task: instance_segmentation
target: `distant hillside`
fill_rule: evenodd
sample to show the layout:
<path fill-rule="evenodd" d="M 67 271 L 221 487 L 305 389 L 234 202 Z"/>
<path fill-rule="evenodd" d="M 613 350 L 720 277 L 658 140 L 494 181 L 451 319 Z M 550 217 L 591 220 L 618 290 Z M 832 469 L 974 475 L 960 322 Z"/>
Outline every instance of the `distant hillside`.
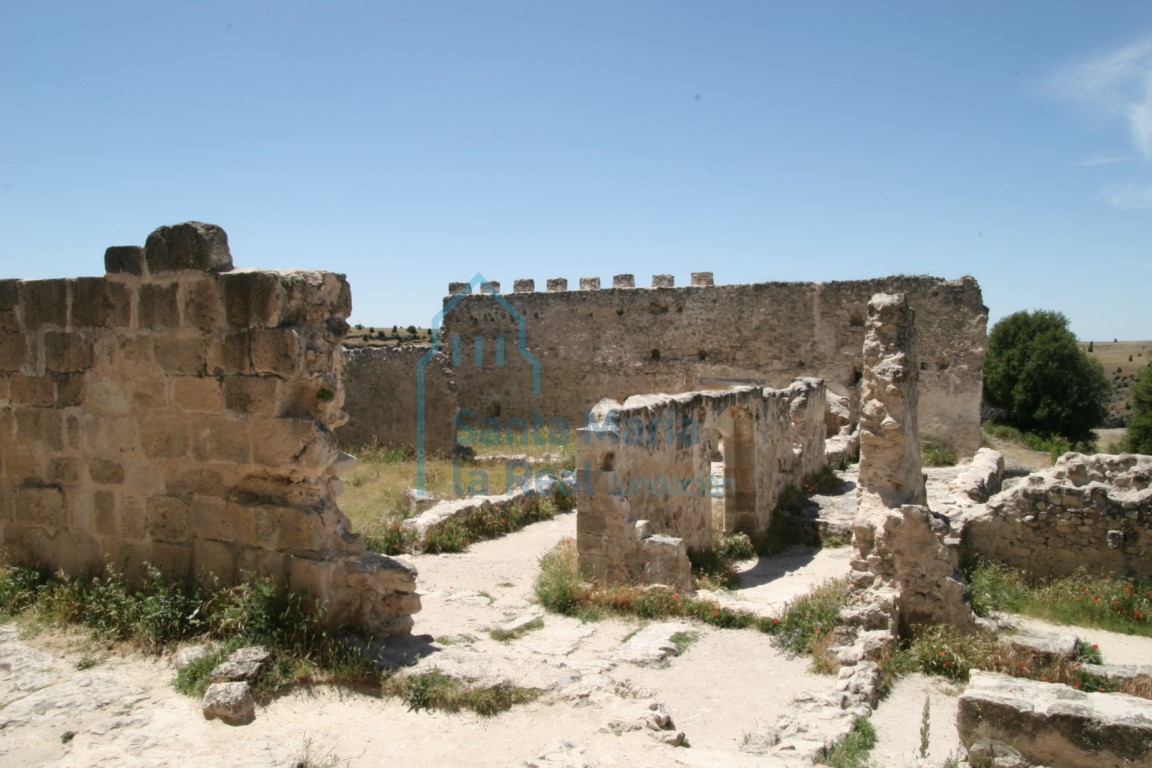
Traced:
<path fill-rule="evenodd" d="M 344 345 L 351 348 L 393 346 L 403 343 L 430 343 L 430 329 L 411 326 L 404 327 L 396 326 L 364 326 L 359 324 L 350 330 L 344 341 Z"/>
<path fill-rule="evenodd" d="M 1131 411 L 1131 389 L 1140 371 L 1152 361 L 1152 341 L 1098 342 L 1099 341 L 1081 342 L 1081 347 L 1100 361 L 1114 388 L 1113 399 L 1109 405 L 1110 419 L 1108 426 L 1120 426 L 1126 423 L 1127 417 Z"/>

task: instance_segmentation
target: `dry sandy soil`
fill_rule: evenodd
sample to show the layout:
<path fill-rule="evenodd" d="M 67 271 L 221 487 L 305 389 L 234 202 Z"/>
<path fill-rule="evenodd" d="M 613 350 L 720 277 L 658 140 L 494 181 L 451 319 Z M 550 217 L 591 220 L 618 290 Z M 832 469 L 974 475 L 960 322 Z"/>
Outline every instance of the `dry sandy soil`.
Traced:
<path fill-rule="evenodd" d="M 530 593 L 539 557 L 575 530 L 575 515 L 570 513 L 497 540 L 479 543 L 465 554 L 415 557 L 424 602 L 412 640 L 391 650 L 408 655 L 415 669 L 439 669 L 487 682 L 504 680 L 549 689 L 541 699 L 496 717 L 409 711 L 398 701 L 329 688 L 296 690 L 262 707 L 251 724 L 235 727 L 201 717 L 199 702 L 174 692 L 171 660 L 102 651 L 80 636 L 52 633 L 22 639 L 17 625 L 0 625 L 0 765 L 57 766 L 375 766 L 395 763 L 416 766 L 774 766 L 779 761 L 738 751 L 749 735 L 786 712 L 797 693 L 828 688 L 833 679 L 809 673 L 807 659 L 788 658 L 759 633 L 689 626 L 699 639 L 663 664 L 637 664 L 620 656 L 621 648 L 641 623 L 616 619 L 587 624 L 546 614 L 541 628 L 507 644 L 490 639 L 487 630 L 516 617 L 540 612 Z M 937 680 L 913 676 L 901 680 L 872 717 L 879 739 L 872 764 L 896 768 L 915 765 L 924 699 L 931 702 L 930 766 L 939 766 L 959 749 L 954 724 L 957 690 Z M 715 598 L 768 612 L 825 579 L 847 573 L 849 549 L 798 549 L 774 559 L 744 563 L 744 588 Z M 655 702 L 663 704 L 692 746 L 675 747 L 656 741 L 648 730 L 624 731 Z M 1085 630 L 1084 637 L 1099 644 L 1107 661 L 1123 663 L 1152 658 L 1152 641 Z M 86 655 L 100 658 L 96 666 L 80 670 L 76 663 Z M 849 514 L 843 498 L 829 504 L 834 514 Z M 934 469 L 930 488 L 940 488 L 947 478 Z"/>

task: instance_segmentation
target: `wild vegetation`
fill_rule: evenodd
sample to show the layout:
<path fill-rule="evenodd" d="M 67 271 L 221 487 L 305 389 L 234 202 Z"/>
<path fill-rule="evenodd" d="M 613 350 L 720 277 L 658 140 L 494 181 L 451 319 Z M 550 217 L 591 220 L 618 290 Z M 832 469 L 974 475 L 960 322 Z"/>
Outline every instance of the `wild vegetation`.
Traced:
<path fill-rule="evenodd" d="M 1107 415 L 1106 403 L 1112 389 L 1101 363 L 1081 348 L 1068 326 L 1068 319 L 1062 313 L 1042 310 L 1017 312 L 999 321 L 990 331 L 984 373 L 984 391 L 986 402 L 1005 411 L 1006 422 L 1024 431 L 1050 436 L 1057 435 L 1073 442 L 1091 440 L 1093 429 L 1101 424 Z"/>

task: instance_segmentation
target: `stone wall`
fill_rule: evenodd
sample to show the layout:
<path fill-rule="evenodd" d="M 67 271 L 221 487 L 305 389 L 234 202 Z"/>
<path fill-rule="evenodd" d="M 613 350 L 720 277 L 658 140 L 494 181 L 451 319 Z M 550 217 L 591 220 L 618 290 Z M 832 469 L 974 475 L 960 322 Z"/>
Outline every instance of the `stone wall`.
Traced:
<path fill-rule="evenodd" d="M 894 277 L 872 280 L 825 283 L 769 283 L 715 287 L 703 274 L 691 287 L 599 288 L 599 280 L 581 279 L 582 290 L 569 291 L 567 280 L 550 279 L 548 292 L 529 292 L 526 280 L 517 292 L 503 295 L 510 312 L 497 299 L 461 283 L 450 285 L 450 294 L 469 289 L 473 293 L 445 310 L 443 326 L 446 349 L 454 348 L 462 407 L 483 416 L 528 418 L 536 408 L 547 418 L 562 417 L 580 427 L 589 409 L 603 397 L 621 401 L 636 393 L 696 391 L 735 382 L 780 387 L 800 376 L 824 377 L 829 392 L 847 396 L 854 409 L 864 365 L 861 358 L 867 302 L 876 292 L 903 292 L 920 314 L 920 429 L 924 436 L 951 446 L 966 457 L 980 446 L 980 407 L 987 313 L 976 281 L 969 276 L 953 282 L 931 277 Z M 539 396 L 531 392 L 532 368 L 539 367 Z M 636 284 L 629 274 L 612 282 L 617 287 Z M 525 329 L 526 349 L 515 344 L 521 323 Z"/>
<path fill-rule="evenodd" d="M 424 451 L 429 455 L 450 455 L 456 446 L 455 422 L 458 408 L 455 376 L 446 355 L 433 352 L 428 346 L 403 345 L 396 347 L 365 348 L 345 350 L 344 382 L 346 398 L 344 407 L 350 419 L 335 432 L 343 447 L 353 447 L 371 444 L 396 448 L 411 448 L 417 445 L 418 427 L 423 422 Z M 423 414 L 421 419 L 420 382 L 422 368 Z"/>
<path fill-rule="evenodd" d="M 1068 576 L 1081 566 L 1093 572 L 1147 580 L 1152 578 L 1152 457 L 1129 454 L 1086 456 L 1071 452 L 1062 456 L 1050 470 L 1030 475 L 1019 484 L 991 498 L 988 503 L 988 513 L 969 522 L 964 533 L 964 556 L 969 561 L 981 556 L 1027 571 L 1031 578 Z"/>
<path fill-rule="evenodd" d="M 134 579 L 148 561 L 174 576 L 191 579 L 213 574 L 228 584 L 249 570 L 316 595 L 331 625 L 359 625 L 378 635 L 408 632 L 419 603 L 412 569 L 394 560 L 369 553 L 335 503 L 338 450 L 332 429 L 344 419 L 341 346 L 352 299 L 343 275 L 313 271 L 234 270 L 225 232 L 213 225 L 192 222 L 155 230 L 144 245 L 108 248 L 105 277 L 0 282 L 0 542 L 9 561 L 58 569 L 72 576 L 100 571 L 106 563 L 121 567 Z"/>
<path fill-rule="evenodd" d="M 756 540 L 768 535 L 774 509 L 787 484 L 795 484 L 824 467 L 824 384 L 818 379 L 800 379 L 784 390 L 752 387 L 671 395 L 634 396 L 621 404 L 605 400 L 596 406 L 592 423 L 577 437 L 577 541 L 581 565 L 593 577 L 691 587 L 685 551 L 710 547 L 714 534 L 714 497 L 723 510 L 719 520 L 725 532 L 744 531 Z M 722 459 L 724 473 L 713 482 L 712 461 Z"/>

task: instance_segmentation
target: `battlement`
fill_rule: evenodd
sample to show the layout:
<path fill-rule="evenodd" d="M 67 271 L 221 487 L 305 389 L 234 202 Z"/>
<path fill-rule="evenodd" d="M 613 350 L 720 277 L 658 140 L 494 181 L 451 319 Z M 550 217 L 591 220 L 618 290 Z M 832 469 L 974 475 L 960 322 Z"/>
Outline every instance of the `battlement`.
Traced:
<path fill-rule="evenodd" d="M 653 274 L 650 286 L 640 286 L 639 290 L 652 289 L 668 289 L 675 288 L 675 276 L 670 274 Z M 625 273 L 612 276 L 612 289 L 637 289 L 635 275 Z M 713 272 L 691 272 L 690 287 L 697 288 L 714 286 Z M 569 282 L 567 278 L 553 277 L 546 280 L 546 293 L 560 293 L 569 292 Z M 597 276 L 583 276 L 578 279 L 579 291 L 593 291 L 602 290 L 601 278 Z M 536 291 L 535 280 L 530 278 L 520 278 L 513 282 L 513 293 L 532 293 Z M 448 296 L 454 296 L 462 293 L 469 295 L 473 293 L 471 284 L 464 282 L 448 282 Z M 481 284 L 481 293 L 500 293 L 500 283 L 496 281 Z"/>

